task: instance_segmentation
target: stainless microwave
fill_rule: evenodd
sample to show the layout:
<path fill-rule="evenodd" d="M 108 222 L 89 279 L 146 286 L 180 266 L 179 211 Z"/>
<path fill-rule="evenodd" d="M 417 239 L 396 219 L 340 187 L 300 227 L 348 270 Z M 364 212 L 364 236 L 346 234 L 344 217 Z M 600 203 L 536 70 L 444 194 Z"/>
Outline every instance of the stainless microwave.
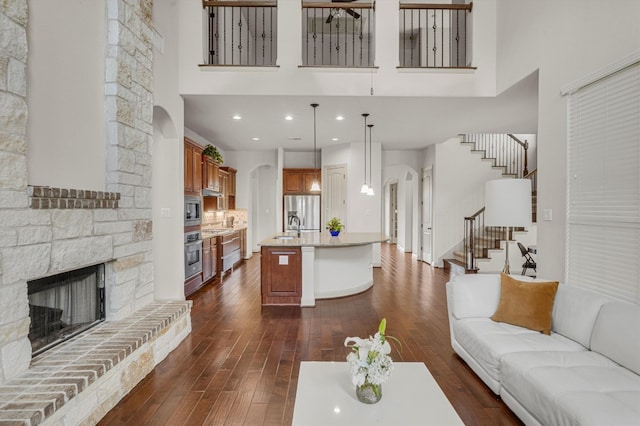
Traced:
<path fill-rule="evenodd" d="M 200 225 L 202 222 L 202 201 L 201 197 L 195 196 L 184 196 L 185 210 L 185 220 L 184 225 L 189 226 Z"/>

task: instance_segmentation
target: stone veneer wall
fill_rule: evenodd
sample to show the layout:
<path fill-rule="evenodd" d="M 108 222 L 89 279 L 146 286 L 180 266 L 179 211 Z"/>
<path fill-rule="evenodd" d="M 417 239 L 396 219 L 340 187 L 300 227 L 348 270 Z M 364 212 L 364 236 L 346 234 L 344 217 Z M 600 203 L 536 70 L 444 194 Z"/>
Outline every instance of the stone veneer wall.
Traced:
<path fill-rule="evenodd" d="M 105 191 L 120 196 L 115 208 L 83 208 L 77 209 L 33 208 L 28 190 L 26 126 L 28 114 L 27 99 L 27 38 L 28 0 L 0 1 L 0 136 L 0 385 L 29 369 L 31 349 L 27 335 L 29 326 L 27 290 L 27 281 L 60 272 L 102 262 L 106 262 L 107 321 L 123 319 L 153 301 L 151 182 L 153 98 L 152 57 L 152 0 L 106 0 L 107 16 L 107 32 L 105 68 L 106 151 L 107 155 Z"/>

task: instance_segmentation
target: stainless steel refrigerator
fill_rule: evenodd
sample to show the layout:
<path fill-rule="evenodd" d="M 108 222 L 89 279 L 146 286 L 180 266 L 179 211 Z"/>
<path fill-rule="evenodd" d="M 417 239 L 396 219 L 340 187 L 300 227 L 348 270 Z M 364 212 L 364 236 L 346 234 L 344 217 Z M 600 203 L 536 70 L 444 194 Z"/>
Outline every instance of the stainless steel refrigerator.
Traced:
<path fill-rule="evenodd" d="M 320 231 L 320 195 L 284 195 L 284 211 L 283 218 L 285 231 L 293 231 L 298 229 L 298 225 L 301 232 Z"/>

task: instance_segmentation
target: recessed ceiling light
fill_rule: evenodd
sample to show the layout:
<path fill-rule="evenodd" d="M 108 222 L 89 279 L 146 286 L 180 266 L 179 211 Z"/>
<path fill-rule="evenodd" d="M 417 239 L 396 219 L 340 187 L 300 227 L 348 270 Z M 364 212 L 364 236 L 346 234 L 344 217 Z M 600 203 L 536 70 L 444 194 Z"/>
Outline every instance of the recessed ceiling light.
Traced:
<path fill-rule="evenodd" d="M 289 115 L 287 115 L 286 117 L 285 115 L 285 120 L 289 121 L 293 120 L 293 116 Z"/>
<path fill-rule="evenodd" d="M 258 141 L 261 139 L 257 137 L 253 137 L 252 140 L 254 141 Z"/>
<path fill-rule="evenodd" d="M 335 141 L 339 141 L 339 138 L 332 138 L 331 140 L 335 142 Z"/>
<path fill-rule="evenodd" d="M 242 118 L 241 116 L 236 114 L 236 116 L 235 114 L 232 118 L 235 120 L 241 120 Z"/>
<path fill-rule="evenodd" d="M 340 121 L 344 120 L 344 117 L 340 115 L 338 115 L 337 117 L 336 115 L 336 120 Z"/>

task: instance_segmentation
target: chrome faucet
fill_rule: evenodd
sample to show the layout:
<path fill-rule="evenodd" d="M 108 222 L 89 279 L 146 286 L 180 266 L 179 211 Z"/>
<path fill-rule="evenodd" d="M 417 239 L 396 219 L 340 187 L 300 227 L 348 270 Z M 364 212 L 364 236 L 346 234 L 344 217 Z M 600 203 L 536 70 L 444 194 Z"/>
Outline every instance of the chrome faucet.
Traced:
<path fill-rule="evenodd" d="M 297 231 L 297 236 L 300 237 L 300 218 L 296 215 L 291 215 L 289 218 L 289 224 L 292 225 L 293 225 L 294 221 L 297 225 L 296 229 Z"/>

